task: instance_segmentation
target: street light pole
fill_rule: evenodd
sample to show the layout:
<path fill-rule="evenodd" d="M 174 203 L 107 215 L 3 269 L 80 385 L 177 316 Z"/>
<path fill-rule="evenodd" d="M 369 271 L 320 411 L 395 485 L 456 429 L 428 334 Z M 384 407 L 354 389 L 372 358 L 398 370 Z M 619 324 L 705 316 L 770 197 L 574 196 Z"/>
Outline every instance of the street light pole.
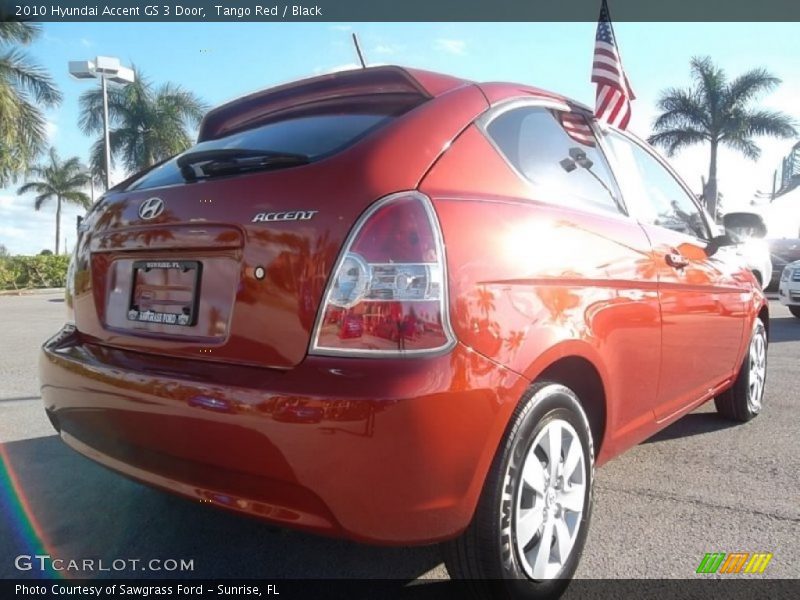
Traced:
<path fill-rule="evenodd" d="M 110 133 L 108 107 L 107 82 L 105 75 L 100 77 L 103 98 L 104 140 L 105 168 L 105 182 L 106 190 L 111 188 L 110 178 L 111 166 Z"/>
<path fill-rule="evenodd" d="M 111 164 L 110 131 L 108 104 L 108 82 L 123 85 L 135 82 L 135 75 L 132 69 L 121 66 L 119 58 L 98 56 L 92 61 L 69 61 L 69 74 L 76 79 L 100 79 L 103 105 L 103 120 L 105 179 L 106 190 L 111 188 Z"/>

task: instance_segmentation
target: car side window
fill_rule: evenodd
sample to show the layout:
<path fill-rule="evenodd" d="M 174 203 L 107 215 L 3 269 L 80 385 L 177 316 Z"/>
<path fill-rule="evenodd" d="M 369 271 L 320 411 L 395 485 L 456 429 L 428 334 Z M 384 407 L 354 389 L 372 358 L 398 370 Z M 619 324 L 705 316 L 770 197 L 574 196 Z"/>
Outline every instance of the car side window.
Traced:
<path fill-rule="evenodd" d="M 702 239 L 710 239 L 708 228 L 701 210 L 677 179 L 651 154 L 640 145 L 613 131 L 605 136 L 616 159 L 620 176 L 619 180 L 626 203 L 633 208 L 642 222 L 663 227 Z"/>
<path fill-rule="evenodd" d="M 595 136 L 584 116 L 578 113 L 528 106 L 509 110 L 494 118 L 486 127 L 486 132 L 497 148 L 521 175 L 535 185 L 537 190 L 545 197 L 552 197 L 569 204 L 588 205 L 596 209 L 621 212 L 618 192 L 609 166 L 598 148 Z"/>

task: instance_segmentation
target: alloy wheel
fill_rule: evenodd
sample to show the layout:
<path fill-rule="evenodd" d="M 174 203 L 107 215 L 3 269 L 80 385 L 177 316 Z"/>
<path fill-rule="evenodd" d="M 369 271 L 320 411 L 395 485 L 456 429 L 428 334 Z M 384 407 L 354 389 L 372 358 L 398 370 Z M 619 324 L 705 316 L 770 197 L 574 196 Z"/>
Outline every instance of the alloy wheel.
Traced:
<path fill-rule="evenodd" d="M 748 406 L 752 412 L 756 413 L 761 410 L 766 374 L 766 358 L 767 346 L 765 333 L 763 329 L 759 327 L 756 331 L 751 340 L 749 352 L 749 377 Z"/>
<path fill-rule="evenodd" d="M 565 420 L 555 419 L 547 423 L 535 438 L 529 449 L 520 472 L 521 481 L 518 488 L 513 521 L 513 530 L 517 552 L 526 574 L 537 581 L 558 577 L 568 559 L 577 539 L 585 504 L 587 477 L 584 448 L 574 428 Z"/>

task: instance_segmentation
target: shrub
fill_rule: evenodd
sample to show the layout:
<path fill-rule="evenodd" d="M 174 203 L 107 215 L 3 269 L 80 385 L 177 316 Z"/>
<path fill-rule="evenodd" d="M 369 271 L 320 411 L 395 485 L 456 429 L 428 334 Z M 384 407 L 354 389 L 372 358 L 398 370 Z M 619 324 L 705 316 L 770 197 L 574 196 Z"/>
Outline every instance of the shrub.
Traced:
<path fill-rule="evenodd" d="M 20 256 L 0 257 L 0 290 L 17 290 L 48 287 L 64 287 L 69 261 L 69 256 L 63 255 L 40 255 L 36 256 Z"/>

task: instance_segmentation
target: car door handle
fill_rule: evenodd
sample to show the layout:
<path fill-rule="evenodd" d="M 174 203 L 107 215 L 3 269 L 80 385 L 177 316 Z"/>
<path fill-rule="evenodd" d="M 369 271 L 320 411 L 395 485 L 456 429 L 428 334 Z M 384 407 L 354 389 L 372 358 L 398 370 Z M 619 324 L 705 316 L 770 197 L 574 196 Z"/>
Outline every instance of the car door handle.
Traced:
<path fill-rule="evenodd" d="M 679 269 L 683 269 L 689 265 L 689 260 L 679 253 L 675 252 L 665 254 L 665 260 L 667 264 L 674 268 Z"/>

